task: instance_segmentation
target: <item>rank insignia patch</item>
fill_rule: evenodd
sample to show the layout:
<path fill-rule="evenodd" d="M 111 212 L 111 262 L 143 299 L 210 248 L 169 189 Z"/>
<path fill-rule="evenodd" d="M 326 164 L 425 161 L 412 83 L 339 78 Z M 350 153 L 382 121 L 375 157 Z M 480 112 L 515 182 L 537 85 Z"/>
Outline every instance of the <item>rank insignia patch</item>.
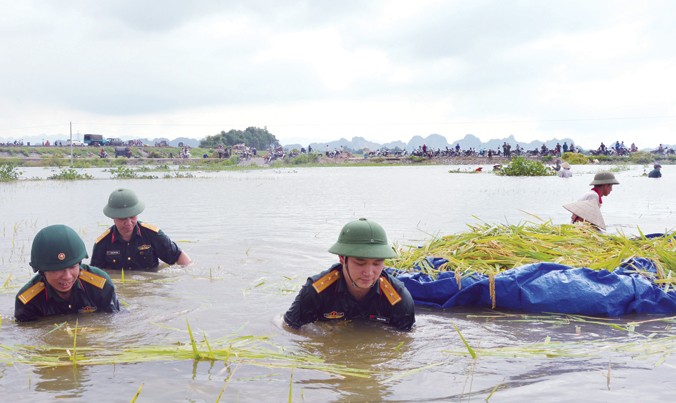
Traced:
<path fill-rule="evenodd" d="M 342 312 L 332 311 L 333 312 L 328 312 L 323 314 L 324 318 L 329 319 L 340 319 L 344 317 L 346 315 Z"/>

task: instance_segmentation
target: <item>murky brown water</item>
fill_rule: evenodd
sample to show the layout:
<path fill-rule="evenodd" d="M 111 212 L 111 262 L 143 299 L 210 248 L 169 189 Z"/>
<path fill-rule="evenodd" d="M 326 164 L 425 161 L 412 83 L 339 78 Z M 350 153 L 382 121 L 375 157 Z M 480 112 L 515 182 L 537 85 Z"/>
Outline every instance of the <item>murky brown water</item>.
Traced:
<path fill-rule="evenodd" d="M 170 346 L 188 343 L 187 321 L 198 340 L 206 338 L 215 346 L 220 339 L 241 336 L 268 337 L 273 345 L 291 353 L 310 354 L 331 364 L 372 371 L 367 378 L 334 375 L 320 370 L 272 368 L 252 359 L 228 367 L 223 361 L 155 360 L 143 363 L 46 368 L 25 364 L 0 366 L 0 389 L 13 400 L 50 401 L 60 396 L 82 401 L 130 401 L 142 384 L 139 401 L 215 401 L 225 386 L 221 401 L 286 401 L 290 390 L 294 401 L 480 401 L 492 394 L 491 401 L 522 401 L 526 399 L 567 401 L 579 398 L 588 401 L 665 401 L 674 395 L 676 336 L 671 322 L 657 321 L 639 325 L 634 333 L 550 315 L 508 316 L 465 308 L 443 311 L 417 309 L 417 327 L 408 334 L 362 323 L 337 326 L 310 325 L 297 335 L 282 328 L 280 319 L 306 277 L 327 268 L 337 259 L 327 251 L 344 223 L 364 215 L 384 225 L 391 240 L 400 245 L 417 245 L 436 235 L 458 232 L 477 220 L 499 223 L 535 220 L 527 212 L 555 223 L 567 223 L 568 213 L 560 206 L 585 192 L 596 167 L 575 167 L 576 175 L 570 181 L 558 178 L 505 178 L 487 174 L 449 174 L 447 166 L 432 167 L 334 168 L 284 169 L 242 172 L 200 173 L 193 179 L 111 180 L 103 170 L 91 170 L 98 180 L 70 182 L 28 181 L 0 184 L 0 285 L 1 344 L 0 357 L 13 345 L 72 347 L 75 317 L 50 318 L 35 324 L 17 325 L 12 318 L 15 293 L 33 275 L 28 264 L 33 235 L 44 226 L 64 222 L 79 231 L 90 250 L 96 236 L 112 223 L 101 213 L 109 192 L 118 187 L 131 187 L 148 205 L 141 219 L 159 226 L 191 255 L 195 263 L 187 268 L 166 268 L 157 273 L 125 273 L 124 284 L 119 273 L 111 273 L 126 308 L 121 314 L 80 316 L 77 346 L 113 352 L 148 345 Z M 660 181 L 640 177 L 643 166 L 616 173 L 621 183 L 604 202 L 604 216 L 610 230 L 658 232 L 675 227 L 676 171 L 666 166 Z M 525 352 L 548 339 L 562 346 L 555 355 Z M 469 357 L 454 325 L 480 354 L 476 360 Z M 47 177 L 49 169 L 25 169 L 24 177 Z M 642 344 L 650 335 L 661 341 L 654 352 Z M 650 317 L 616 319 L 618 325 Z M 499 354 L 504 347 L 522 347 L 518 351 Z"/>

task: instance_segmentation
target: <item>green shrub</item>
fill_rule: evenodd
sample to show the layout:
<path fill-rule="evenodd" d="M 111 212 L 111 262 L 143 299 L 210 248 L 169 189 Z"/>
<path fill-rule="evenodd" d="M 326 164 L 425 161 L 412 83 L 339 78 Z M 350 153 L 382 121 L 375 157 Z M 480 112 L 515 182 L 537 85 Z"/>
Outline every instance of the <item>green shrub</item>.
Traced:
<path fill-rule="evenodd" d="M 567 152 L 562 154 L 562 159 L 572 165 L 582 165 L 589 164 L 590 162 L 589 157 L 583 154 L 579 153 L 578 153 Z"/>
<path fill-rule="evenodd" d="M 195 176 L 191 173 L 187 172 L 187 173 L 175 171 L 172 173 L 166 173 L 163 177 L 166 179 L 185 178 L 194 178 Z"/>
<path fill-rule="evenodd" d="M 118 167 L 110 169 L 111 175 L 113 179 L 156 179 L 159 177 L 152 175 L 139 175 L 137 170 L 127 166 L 118 166 Z"/>
<path fill-rule="evenodd" d="M 550 168 L 545 166 L 541 162 L 533 160 L 529 160 L 523 157 L 518 156 L 512 158 L 511 162 L 495 173 L 504 176 L 549 176 L 554 175 L 554 171 Z"/>
<path fill-rule="evenodd" d="M 76 170 L 72 168 L 61 168 L 61 170 L 59 173 L 51 175 L 46 179 L 61 180 L 76 180 L 93 179 L 92 175 L 87 174 L 85 173 L 81 173 Z"/>
<path fill-rule="evenodd" d="M 648 164 L 653 162 L 654 160 L 654 156 L 647 152 L 646 152 L 641 151 L 641 152 L 630 153 L 629 159 L 632 164 Z"/>
<path fill-rule="evenodd" d="M 5 182 L 14 181 L 18 180 L 22 172 L 18 170 L 14 165 L 10 164 L 0 164 L 0 182 Z"/>
<path fill-rule="evenodd" d="M 290 160 L 290 164 L 298 165 L 316 163 L 319 161 L 319 155 L 315 153 L 308 154 L 307 153 L 298 155 Z"/>
<path fill-rule="evenodd" d="M 136 172 L 133 168 L 126 166 L 117 166 L 119 167 L 112 168 L 108 171 L 111 173 L 111 177 L 115 179 L 133 179 L 138 177 Z"/>

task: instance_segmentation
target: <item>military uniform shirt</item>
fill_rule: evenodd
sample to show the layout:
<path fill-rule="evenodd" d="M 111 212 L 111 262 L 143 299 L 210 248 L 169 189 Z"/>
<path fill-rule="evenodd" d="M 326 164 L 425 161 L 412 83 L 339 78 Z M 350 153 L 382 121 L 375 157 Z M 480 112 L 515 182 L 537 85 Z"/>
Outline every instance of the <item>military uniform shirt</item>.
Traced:
<path fill-rule="evenodd" d="M 114 286 L 108 274 L 102 270 L 82 263 L 80 275 L 71 289 L 71 301 L 64 301 L 49 284 L 41 272 L 36 275 L 18 292 L 15 302 L 15 317 L 17 321 L 22 322 L 32 321 L 42 317 L 63 314 L 98 312 L 117 313 L 120 309 Z"/>
<path fill-rule="evenodd" d="M 413 299 L 402 282 L 383 271 L 378 281 L 380 283 L 384 280 L 389 283 L 395 292 L 391 294 L 398 298 L 390 301 L 378 284 L 372 287 L 369 292 L 362 300 L 358 301 L 349 293 L 346 282 L 342 275 L 342 264 L 336 264 L 329 269 L 315 276 L 309 278 L 284 316 L 285 322 L 292 327 L 299 328 L 305 324 L 317 321 L 344 320 L 367 320 L 380 322 L 394 327 L 400 330 L 409 330 L 415 322 Z M 313 285 L 319 282 L 336 280 L 319 292 Z"/>
<path fill-rule="evenodd" d="M 91 261 L 91 265 L 104 269 L 147 270 L 155 270 L 159 265 L 159 259 L 171 265 L 177 262 L 181 254 L 180 248 L 160 229 L 149 224 L 138 222 L 133 232 L 129 242 L 123 240 L 117 229 L 114 225 L 105 231 L 97 240 L 94 246 Z"/>

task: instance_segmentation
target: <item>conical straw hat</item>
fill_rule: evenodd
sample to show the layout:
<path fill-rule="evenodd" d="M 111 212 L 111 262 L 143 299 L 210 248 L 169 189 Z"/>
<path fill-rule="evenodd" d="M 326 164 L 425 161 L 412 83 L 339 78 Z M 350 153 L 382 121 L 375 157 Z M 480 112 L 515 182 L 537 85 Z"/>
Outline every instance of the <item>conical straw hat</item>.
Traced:
<path fill-rule="evenodd" d="M 605 223 L 601 213 L 600 208 L 595 200 L 582 200 L 563 205 L 564 208 L 584 220 L 604 230 L 606 229 Z"/>

